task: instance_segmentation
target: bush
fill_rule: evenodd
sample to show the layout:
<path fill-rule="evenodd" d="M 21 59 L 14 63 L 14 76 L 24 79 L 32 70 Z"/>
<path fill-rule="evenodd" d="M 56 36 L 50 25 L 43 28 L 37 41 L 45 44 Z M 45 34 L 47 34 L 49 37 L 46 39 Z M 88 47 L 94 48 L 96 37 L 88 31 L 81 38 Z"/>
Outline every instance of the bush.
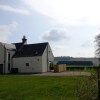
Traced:
<path fill-rule="evenodd" d="M 88 77 L 87 77 L 85 81 L 84 82 L 81 77 L 81 80 L 76 80 L 76 94 L 78 98 L 78 100 L 97 100 L 98 92 L 98 86 L 97 88 L 98 84 L 97 81 L 98 83 L 97 79 L 97 75 L 93 73 L 92 74 L 92 75 Z"/>

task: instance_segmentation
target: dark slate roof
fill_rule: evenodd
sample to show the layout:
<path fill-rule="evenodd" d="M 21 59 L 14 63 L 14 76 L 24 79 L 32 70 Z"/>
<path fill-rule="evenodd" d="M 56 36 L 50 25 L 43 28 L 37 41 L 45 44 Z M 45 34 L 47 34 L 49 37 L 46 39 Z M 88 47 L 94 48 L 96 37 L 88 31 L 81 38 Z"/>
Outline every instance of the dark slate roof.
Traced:
<path fill-rule="evenodd" d="M 22 46 L 21 49 L 20 49 L 17 51 L 16 52 L 14 56 L 13 55 L 14 58 L 19 57 L 27 57 L 38 56 L 42 56 L 43 53 L 48 43 L 46 42 L 47 43 L 43 43 L 31 44 L 27 44 Z"/>
<path fill-rule="evenodd" d="M 22 46 L 24 44 L 21 42 L 19 43 L 12 43 L 15 44 L 17 52 Z"/>
<path fill-rule="evenodd" d="M 92 66 L 93 64 L 93 62 L 91 61 L 60 61 L 56 64 L 61 64 L 72 65 L 85 66 Z"/>

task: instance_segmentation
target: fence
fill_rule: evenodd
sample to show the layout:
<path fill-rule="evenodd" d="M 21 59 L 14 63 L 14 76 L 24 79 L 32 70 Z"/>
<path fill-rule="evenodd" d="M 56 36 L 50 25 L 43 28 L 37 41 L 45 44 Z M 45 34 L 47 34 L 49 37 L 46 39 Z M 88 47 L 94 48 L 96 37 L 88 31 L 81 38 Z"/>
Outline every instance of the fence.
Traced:
<path fill-rule="evenodd" d="M 62 72 L 66 70 L 66 64 L 56 64 L 58 65 L 54 65 L 54 72 Z"/>

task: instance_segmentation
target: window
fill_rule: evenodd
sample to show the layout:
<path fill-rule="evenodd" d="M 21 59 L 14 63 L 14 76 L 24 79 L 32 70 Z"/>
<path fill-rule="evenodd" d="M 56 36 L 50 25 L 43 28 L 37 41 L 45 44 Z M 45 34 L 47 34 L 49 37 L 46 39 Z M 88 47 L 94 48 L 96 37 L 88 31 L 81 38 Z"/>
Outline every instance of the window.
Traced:
<path fill-rule="evenodd" d="M 8 52 L 8 61 L 10 61 L 10 52 Z"/>
<path fill-rule="evenodd" d="M 10 63 L 8 63 L 8 70 L 10 70 Z"/>
<path fill-rule="evenodd" d="M 10 52 L 8 52 L 8 69 L 10 72 Z"/>
<path fill-rule="evenodd" d="M 26 63 L 27 68 L 29 65 L 29 63 Z"/>

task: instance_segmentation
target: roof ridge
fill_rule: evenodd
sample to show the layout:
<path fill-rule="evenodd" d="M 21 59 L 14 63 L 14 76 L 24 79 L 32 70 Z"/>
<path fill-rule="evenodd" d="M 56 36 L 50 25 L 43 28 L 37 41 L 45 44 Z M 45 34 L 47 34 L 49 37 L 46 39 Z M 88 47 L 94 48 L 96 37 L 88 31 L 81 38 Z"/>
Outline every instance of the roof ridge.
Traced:
<path fill-rule="evenodd" d="M 37 44 L 35 45 L 40 44 L 48 44 L 48 42 L 41 42 L 43 43 L 39 43 L 27 44 L 24 45 L 34 45 Z"/>

